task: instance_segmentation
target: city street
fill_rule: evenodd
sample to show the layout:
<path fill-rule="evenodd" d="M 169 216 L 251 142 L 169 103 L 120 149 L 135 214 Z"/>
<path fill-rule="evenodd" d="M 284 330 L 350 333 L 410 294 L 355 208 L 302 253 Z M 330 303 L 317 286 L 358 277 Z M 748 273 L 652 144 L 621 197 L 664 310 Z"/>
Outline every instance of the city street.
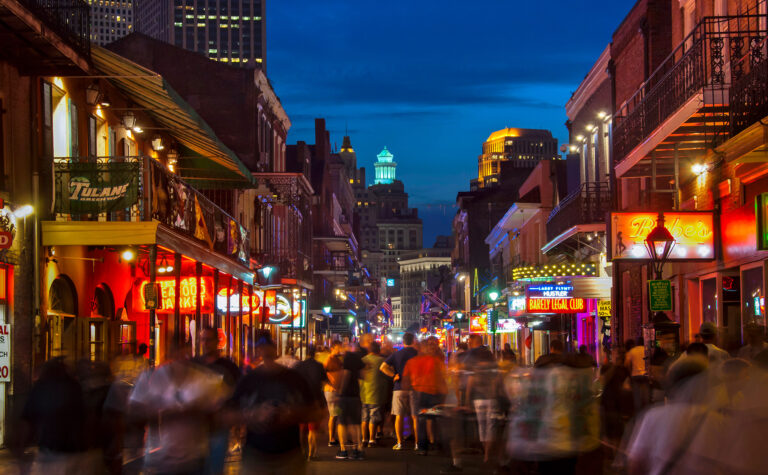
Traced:
<path fill-rule="evenodd" d="M 441 473 L 545 475 L 754 475 L 766 473 L 768 386 L 768 0 L 418 1 L 341 0 L 0 0 L 0 474 L 43 475 L 215 475 L 245 473 L 276 475 L 425 475 Z M 339 451 L 320 436 L 318 457 L 302 464 L 303 431 L 319 426 L 344 440 L 367 440 L 384 422 L 389 435 L 377 447 Z"/>

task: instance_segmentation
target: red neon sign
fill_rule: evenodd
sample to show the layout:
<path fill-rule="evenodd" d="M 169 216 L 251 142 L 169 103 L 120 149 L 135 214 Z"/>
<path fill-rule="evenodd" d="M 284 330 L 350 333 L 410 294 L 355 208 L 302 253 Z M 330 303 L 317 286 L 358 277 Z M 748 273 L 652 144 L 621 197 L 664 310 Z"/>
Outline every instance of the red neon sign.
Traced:
<path fill-rule="evenodd" d="M 582 298 L 531 298 L 527 300 L 527 313 L 580 313 L 586 311 L 586 300 Z"/>
<path fill-rule="evenodd" d="M 160 289 L 158 313 L 173 313 L 175 308 L 175 292 L 176 282 L 174 277 L 158 277 L 156 282 Z M 181 279 L 180 284 L 180 294 L 179 298 L 180 312 L 185 313 L 193 313 L 196 309 L 197 279 L 194 277 L 186 277 Z M 209 313 L 213 311 L 212 279 L 209 277 L 201 277 L 200 281 L 201 285 L 200 294 L 201 311 L 205 313 Z M 144 299 L 144 287 L 150 282 L 146 279 L 140 285 L 136 293 L 139 298 L 139 309 L 143 311 L 146 307 Z"/>

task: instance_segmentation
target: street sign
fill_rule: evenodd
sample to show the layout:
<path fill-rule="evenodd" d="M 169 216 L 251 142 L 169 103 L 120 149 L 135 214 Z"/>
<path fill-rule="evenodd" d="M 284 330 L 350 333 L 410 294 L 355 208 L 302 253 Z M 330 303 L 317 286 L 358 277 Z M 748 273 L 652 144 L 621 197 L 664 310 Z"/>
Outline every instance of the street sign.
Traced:
<path fill-rule="evenodd" d="M 672 311 L 672 301 L 671 282 L 667 280 L 648 280 L 649 289 L 650 309 L 652 312 L 661 311 Z"/>
<path fill-rule="evenodd" d="M 11 363 L 10 359 L 11 351 L 11 325 L 4 323 L 0 325 L 0 382 L 10 382 L 11 378 Z"/>
<path fill-rule="evenodd" d="M 603 318 L 609 318 L 611 315 L 612 309 L 611 305 L 611 301 L 598 301 L 597 307 L 598 317 Z"/>

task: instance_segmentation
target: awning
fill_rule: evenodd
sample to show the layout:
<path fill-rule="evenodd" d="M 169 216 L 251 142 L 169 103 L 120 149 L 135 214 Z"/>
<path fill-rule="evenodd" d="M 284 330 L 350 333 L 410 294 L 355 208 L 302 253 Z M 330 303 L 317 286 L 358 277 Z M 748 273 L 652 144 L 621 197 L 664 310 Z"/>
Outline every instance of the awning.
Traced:
<path fill-rule="evenodd" d="M 561 244 L 577 234 L 582 233 L 605 232 L 605 223 L 598 223 L 596 224 L 585 224 L 573 226 L 562 233 L 541 248 L 541 251 L 545 254 L 555 247 Z"/>
<path fill-rule="evenodd" d="M 182 145 L 241 177 L 245 181 L 251 182 L 251 173 L 233 152 L 217 138 L 214 132 L 186 101 L 158 74 L 104 48 L 94 45 L 92 49 L 92 58 L 95 69 L 109 77 L 109 81 L 124 93 L 138 106 L 145 109 L 146 114 L 150 116 L 159 124 L 167 128 L 168 134 L 172 136 Z"/>
<path fill-rule="evenodd" d="M 157 244 L 231 275 L 246 282 L 253 283 L 254 274 L 248 268 L 214 252 L 195 241 L 179 234 L 156 221 L 130 222 L 68 221 L 42 221 L 42 246 L 69 246 L 73 245 L 92 246 L 133 246 Z"/>

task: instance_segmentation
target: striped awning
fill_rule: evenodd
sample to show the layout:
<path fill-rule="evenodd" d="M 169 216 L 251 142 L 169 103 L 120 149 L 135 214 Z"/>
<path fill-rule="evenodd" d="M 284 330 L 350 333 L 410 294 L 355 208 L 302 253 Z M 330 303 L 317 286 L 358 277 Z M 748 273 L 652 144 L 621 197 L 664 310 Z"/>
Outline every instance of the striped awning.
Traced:
<path fill-rule="evenodd" d="M 251 182 L 251 173 L 233 152 L 219 140 L 213 130 L 179 94 L 172 89 L 162 76 L 104 48 L 94 45 L 92 49 L 92 60 L 97 73 L 103 73 L 113 85 L 119 89 L 139 107 L 144 108 L 146 113 L 161 126 L 167 128 L 167 133 L 175 138 L 182 145 L 208 159 L 212 162 L 232 172 L 245 181 Z"/>

